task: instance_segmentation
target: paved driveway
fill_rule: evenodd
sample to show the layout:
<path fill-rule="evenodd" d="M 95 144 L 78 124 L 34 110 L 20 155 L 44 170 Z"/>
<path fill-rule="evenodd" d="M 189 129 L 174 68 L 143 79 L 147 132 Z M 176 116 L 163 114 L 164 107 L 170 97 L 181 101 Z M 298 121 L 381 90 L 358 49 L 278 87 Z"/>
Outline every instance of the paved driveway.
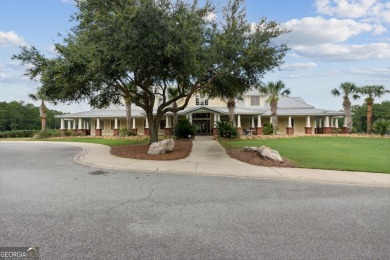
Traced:
<path fill-rule="evenodd" d="M 390 189 L 381 187 L 367 187 L 221 177 L 184 175 L 164 173 L 142 173 L 92 168 L 74 163 L 71 158 L 82 149 L 73 146 L 47 143 L 12 144 L 0 143 L 0 246 L 40 246 L 42 259 L 201 259 L 389 259 L 390 227 Z"/>

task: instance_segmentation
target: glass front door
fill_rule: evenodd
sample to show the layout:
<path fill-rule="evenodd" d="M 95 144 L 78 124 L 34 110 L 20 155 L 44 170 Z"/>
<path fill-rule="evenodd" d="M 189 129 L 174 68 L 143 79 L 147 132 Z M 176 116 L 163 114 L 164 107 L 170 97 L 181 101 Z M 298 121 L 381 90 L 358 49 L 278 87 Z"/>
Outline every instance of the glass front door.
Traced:
<path fill-rule="evenodd" d="M 210 120 L 193 120 L 193 124 L 195 125 L 196 129 L 196 134 L 199 135 L 207 135 L 211 133 L 210 130 Z"/>

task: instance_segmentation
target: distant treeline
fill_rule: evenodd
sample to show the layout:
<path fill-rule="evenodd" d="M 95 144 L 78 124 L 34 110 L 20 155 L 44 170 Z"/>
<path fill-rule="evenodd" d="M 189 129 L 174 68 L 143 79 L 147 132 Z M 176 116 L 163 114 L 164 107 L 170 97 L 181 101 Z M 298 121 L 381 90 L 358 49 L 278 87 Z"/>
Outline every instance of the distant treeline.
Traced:
<path fill-rule="evenodd" d="M 0 131 L 25 130 L 41 130 L 41 121 L 40 117 L 39 108 L 30 103 L 26 103 L 23 101 L 13 101 L 8 103 L 6 102 L 0 102 Z M 55 115 L 63 114 L 63 112 L 47 109 L 47 129 L 56 129 L 60 128 L 60 119 L 55 119 Z"/>
<path fill-rule="evenodd" d="M 364 105 L 356 105 L 352 106 L 352 112 L 354 113 L 353 118 L 353 128 L 354 132 L 363 133 L 367 132 L 367 104 L 362 104 Z M 373 115 L 372 122 L 375 122 L 380 119 L 384 119 L 388 121 L 390 121 L 390 101 L 383 101 L 382 103 L 373 105 Z"/>

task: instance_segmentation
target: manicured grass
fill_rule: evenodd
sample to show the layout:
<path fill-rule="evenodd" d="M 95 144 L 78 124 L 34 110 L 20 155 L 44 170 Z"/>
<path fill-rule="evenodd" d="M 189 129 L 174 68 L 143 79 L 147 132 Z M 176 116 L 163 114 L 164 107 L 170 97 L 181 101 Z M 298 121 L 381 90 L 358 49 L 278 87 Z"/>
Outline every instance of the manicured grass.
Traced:
<path fill-rule="evenodd" d="M 390 138 L 365 138 L 343 137 L 298 137 L 296 138 L 264 139 L 253 140 L 219 141 L 225 148 L 243 148 L 246 146 L 260 146 L 264 145 L 279 151 L 282 156 L 291 160 L 299 167 L 307 168 L 339 170 L 356 171 L 371 172 L 390 173 Z"/>
<path fill-rule="evenodd" d="M 45 141 L 65 142 L 74 142 L 93 143 L 100 144 L 110 146 L 110 147 L 124 145 L 137 144 L 141 143 L 145 143 L 148 141 L 142 140 L 120 139 L 102 138 L 67 138 L 65 139 L 45 139 Z"/>

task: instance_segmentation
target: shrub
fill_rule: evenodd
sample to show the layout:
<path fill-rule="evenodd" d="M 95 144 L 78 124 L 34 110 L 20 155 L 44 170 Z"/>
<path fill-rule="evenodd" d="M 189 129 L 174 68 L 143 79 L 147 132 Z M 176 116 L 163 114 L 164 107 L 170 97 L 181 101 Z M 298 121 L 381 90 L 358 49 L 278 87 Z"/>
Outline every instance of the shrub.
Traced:
<path fill-rule="evenodd" d="M 194 125 L 187 120 L 179 120 L 176 125 L 174 129 L 174 134 L 177 139 L 183 139 L 190 138 L 190 136 L 193 137 L 195 136 L 196 129 Z"/>
<path fill-rule="evenodd" d="M 266 122 L 263 126 L 263 134 L 266 135 L 272 135 L 273 133 L 273 126 L 272 124 L 267 122 L 267 124 Z"/>
<path fill-rule="evenodd" d="M 0 138 L 18 138 L 29 137 L 33 137 L 36 131 L 34 130 L 15 130 L 13 131 L 8 131 L 0 132 Z"/>
<path fill-rule="evenodd" d="M 137 134 L 135 132 L 131 131 L 130 131 L 126 128 L 121 128 L 119 131 L 119 137 L 135 136 L 137 136 Z"/>
<path fill-rule="evenodd" d="M 238 133 L 237 129 L 233 126 L 231 122 L 225 121 L 217 121 L 215 124 L 216 128 L 218 129 L 219 137 L 230 138 L 237 138 L 239 134 Z"/>
<path fill-rule="evenodd" d="M 45 139 L 55 137 L 60 137 L 66 135 L 65 133 L 59 130 L 53 130 L 49 129 L 47 130 L 35 132 L 37 133 L 34 136 L 34 138 L 41 139 Z M 71 135 L 70 132 L 69 135 Z"/>
<path fill-rule="evenodd" d="M 382 136 L 384 136 L 389 129 L 390 127 L 390 121 L 388 121 L 384 119 L 380 119 L 376 121 L 373 126 L 374 131 Z"/>

